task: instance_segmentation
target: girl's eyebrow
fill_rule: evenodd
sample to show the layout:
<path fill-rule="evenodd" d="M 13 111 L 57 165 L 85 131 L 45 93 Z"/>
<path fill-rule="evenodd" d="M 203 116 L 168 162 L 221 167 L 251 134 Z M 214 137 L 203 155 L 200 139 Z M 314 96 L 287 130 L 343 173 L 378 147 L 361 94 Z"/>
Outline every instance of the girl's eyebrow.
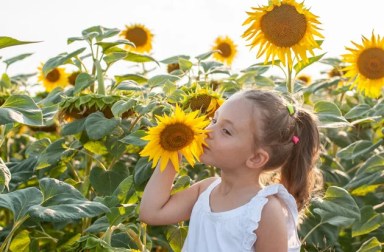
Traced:
<path fill-rule="evenodd" d="M 223 119 L 220 120 L 225 123 L 230 125 L 236 133 L 236 130 L 237 132 L 234 122 L 231 121 L 231 120 L 223 118 Z M 219 115 L 218 111 L 216 111 L 214 117 L 218 117 L 218 113 Z"/>

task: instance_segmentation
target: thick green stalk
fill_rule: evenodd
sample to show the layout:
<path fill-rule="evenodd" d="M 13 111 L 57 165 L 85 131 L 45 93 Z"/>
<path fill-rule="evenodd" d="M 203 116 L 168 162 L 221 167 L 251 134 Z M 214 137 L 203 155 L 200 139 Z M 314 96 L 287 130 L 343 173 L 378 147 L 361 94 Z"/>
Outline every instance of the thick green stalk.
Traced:
<path fill-rule="evenodd" d="M 286 84 L 288 92 L 292 94 L 293 94 L 294 90 L 294 81 L 292 79 L 292 66 L 288 65 L 290 64 L 288 62 L 287 69 L 288 73 L 287 74 L 287 80 Z"/>
<path fill-rule="evenodd" d="M 103 76 L 103 72 L 99 60 L 95 59 L 96 73 L 98 84 L 98 94 L 105 95 L 105 89 Z"/>

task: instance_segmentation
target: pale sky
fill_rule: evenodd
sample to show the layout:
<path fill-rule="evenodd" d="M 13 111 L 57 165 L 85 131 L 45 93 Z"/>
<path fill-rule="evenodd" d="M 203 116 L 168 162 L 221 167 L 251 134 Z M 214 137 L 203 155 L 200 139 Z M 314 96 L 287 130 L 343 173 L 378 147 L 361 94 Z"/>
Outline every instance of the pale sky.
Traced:
<path fill-rule="evenodd" d="M 30 57 L 13 65 L 9 69 L 10 73 L 23 73 L 34 72 L 39 64 L 63 52 L 70 52 L 86 45 L 78 42 L 68 46 L 66 42 L 66 38 L 80 36 L 82 30 L 92 26 L 99 25 L 110 28 L 124 29 L 125 25 L 139 23 L 144 25 L 151 30 L 154 35 L 153 49 L 152 56 L 158 60 L 181 54 L 185 54 L 193 57 L 210 50 L 216 37 L 227 35 L 237 44 L 239 52 L 233 63 L 233 70 L 239 70 L 263 61 L 256 58 L 257 49 L 251 50 L 246 46 L 247 42 L 241 37 L 246 28 L 242 24 L 247 17 L 246 12 L 259 5 L 266 5 L 269 0 L 127 0 L 68 0 L 64 1 L 44 0 L 3 0 L 0 9 L 0 36 L 7 36 L 26 41 L 44 41 L 37 44 L 24 45 L 1 49 L 0 54 L 3 60 L 23 53 L 35 53 Z M 352 47 L 351 40 L 361 44 L 361 36 L 370 37 L 373 30 L 384 37 L 384 17 L 382 9 L 382 0 L 305 0 L 305 5 L 314 14 L 318 16 L 321 23 L 320 27 L 325 38 L 322 49 L 318 54 L 327 52 L 326 57 L 337 57 L 342 54 L 346 53 L 345 46 Z M 306 70 L 310 74 L 318 72 L 326 66 L 322 64 L 315 64 Z M 0 73 L 4 71 L 4 64 L 0 63 Z"/>

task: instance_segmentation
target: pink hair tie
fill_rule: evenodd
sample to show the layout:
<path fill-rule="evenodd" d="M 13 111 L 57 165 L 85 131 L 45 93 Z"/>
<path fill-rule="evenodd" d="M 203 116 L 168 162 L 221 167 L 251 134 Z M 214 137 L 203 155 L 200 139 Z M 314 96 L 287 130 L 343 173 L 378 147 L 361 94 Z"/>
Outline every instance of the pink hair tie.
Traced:
<path fill-rule="evenodd" d="M 296 145 L 300 140 L 299 137 L 294 135 L 292 138 L 292 142 Z"/>

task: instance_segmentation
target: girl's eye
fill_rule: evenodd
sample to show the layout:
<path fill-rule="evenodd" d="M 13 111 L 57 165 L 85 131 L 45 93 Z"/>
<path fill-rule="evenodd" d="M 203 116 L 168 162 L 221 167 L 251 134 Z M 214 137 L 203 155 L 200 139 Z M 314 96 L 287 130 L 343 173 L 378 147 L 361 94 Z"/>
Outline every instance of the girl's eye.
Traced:
<path fill-rule="evenodd" d="M 215 124 L 217 121 L 215 118 L 211 118 L 211 123 Z"/>
<path fill-rule="evenodd" d="M 231 133 L 226 129 L 222 129 L 223 133 L 227 135 L 230 135 L 231 137 Z"/>

